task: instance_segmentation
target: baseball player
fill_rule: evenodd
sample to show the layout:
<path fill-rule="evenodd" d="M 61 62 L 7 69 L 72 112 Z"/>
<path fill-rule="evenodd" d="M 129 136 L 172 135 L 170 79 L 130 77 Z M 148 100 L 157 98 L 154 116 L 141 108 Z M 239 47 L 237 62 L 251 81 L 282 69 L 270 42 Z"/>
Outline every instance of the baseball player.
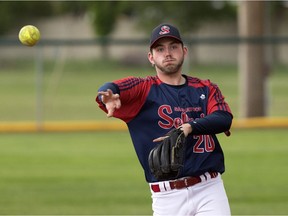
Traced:
<path fill-rule="evenodd" d="M 142 78 L 132 76 L 104 84 L 99 88 L 96 100 L 102 110 L 106 112 L 108 117 L 113 117 L 121 119 L 127 124 L 136 153 L 141 164 L 152 194 L 152 202 L 153 215 L 214 215 L 230 215 L 230 209 L 227 197 L 221 177 L 225 170 L 224 163 L 224 156 L 216 134 L 224 132 L 229 135 L 229 131 L 233 117 L 230 109 L 217 85 L 207 80 L 202 80 L 182 73 L 182 66 L 188 51 L 182 40 L 177 28 L 169 24 L 161 24 L 152 31 L 150 42 L 150 50 L 148 54 L 148 59 L 156 71 L 156 75 Z M 150 152 L 168 137 L 167 132 L 176 128 L 182 131 L 185 138 L 185 149 L 182 157 L 183 163 L 176 175 L 164 175 L 160 180 L 155 174 L 163 171 L 163 167 L 158 160 L 164 152 L 160 150 L 154 151 L 154 162 L 150 161 Z M 150 164 L 156 164 L 152 171 Z M 172 154 L 173 150 L 168 150 L 168 154 Z"/>

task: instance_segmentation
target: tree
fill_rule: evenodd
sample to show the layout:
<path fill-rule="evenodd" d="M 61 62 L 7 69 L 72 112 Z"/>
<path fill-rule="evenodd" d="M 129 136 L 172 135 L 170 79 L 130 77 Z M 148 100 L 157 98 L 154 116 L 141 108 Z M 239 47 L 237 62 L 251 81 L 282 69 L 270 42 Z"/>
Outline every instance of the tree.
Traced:
<path fill-rule="evenodd" d="M 196 28 L 203 22 L 208 20 L 223 19 L 236 19 L 237 11 L 236 5 L 231 4 L 227 1 L 219 1 L 217 5 L 213 4 L 214 1 L 163 1 L 157 2 L 151 1 L 147 2 L 143 2 L 132 2 L 126 7 L 130 8 L 129 14 L 133 16 L 137 19 L 139 24 L 138 27 L 142 29 L 146 29 L 150 32 L 152 28 L 160 23 L 167 22 L 175 23 L 174 24 L 180 27 L 183 32 L 188 32 Z"/>
<path fill-rule="evenodd" d="M 0 12 L 1 16 L 0 23 L 0 35 L 4 34 L 11 29 L 16 27 L 20 28 L 24 23 L 25 21 L 33 19 L 37 17 L 42 17 L 49 16 L 53 14 L 53 10 L 52 3 L 50 2 L 24 2 L 26 1 L 21 2 L 17 1 L 18 2 L 10 1 L 1 1 L 0 4 Z"/>
<path fill-rule="evenodd" d="M 120 2 L 116 1 L 107 1 L 103 2 L 91 2 L 90 5 L 90 12 L 92 12 L 92 24 L 94 28 L 96 34 L 100 36 L 100 38 L 102 49 L 102 58 L 106 59 L 109 55 L 108 50 L 108 43 L 109 39 L 108 38 L 110 34 L 114 29 L 119 12 L 118 7 Z"/>
<path fill-rule="evenodd" d="M 241 100 L 240 109 L 240 117 L 257 117 L 266 115 L 266 96 L 265 85 L 267 77 L 266 65 L 265 58 L 265 48 L 263 43 L 251 43 L 247 41 L 247 42 L 240 44 L 239 49 L 239 70 L 240 102 Z M 244 1 L 239 3 L 239 34 L 241 37 L 249 39 L 254 38 L 261 38 L 265 35 L 264 20 L 264 2 L 260 1 Z"/>

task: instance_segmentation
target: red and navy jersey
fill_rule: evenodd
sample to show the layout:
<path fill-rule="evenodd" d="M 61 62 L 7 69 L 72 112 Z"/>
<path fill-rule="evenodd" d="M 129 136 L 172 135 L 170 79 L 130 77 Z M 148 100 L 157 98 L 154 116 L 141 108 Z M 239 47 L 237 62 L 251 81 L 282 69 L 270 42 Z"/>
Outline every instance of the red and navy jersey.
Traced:
<path fill-rule="evenodd" d="M 152 140 L 164 135 L 173 128 L 177 128 L 184 123 L 191 123 L 194 132 L 193 123 L 195 126 L 195 133 L 188 134 L 187 141 L 187 146 L 184 166 L 179 177 L 200 175 L 208 171 L 214 171 L 223 173 L 225 169 L 224 164 L 224 155 L 216 135 L 212 133 L 216 129 L 211 127 L 211 134 L 209 131 L 209 125 L 205 128 L 199 129 L 198 125 L 202 126 L 200 120 L 210 115 L 219 111 L 223 111 L 232 115 L 229 107 L 217 86 L 208 80 L 201 80 L 197 78 L 183 75 L 186 79 L 186 83 L 182 85 L 176 86 L 164 83 L 156 76 L 149 76 L 145 78 L 129 77 L 112 82 L 100 87 L 99 91 L 104 91 L 109 88 L 115 93 L 119 93 L 121 102 L 121 108 L 116 110 L 113 116 L 122 120 L 127 124 L 133 144 L 140 162 L 143 168 L 147 182 L 155 182 L 156 180 L 150 172 L 148 162 L 148 158 L 149 152 L 158 144 L 152 142 Z M 96 98 L 100 108 L 106 112 L 105 105 L 101 102 L 99 98 Z"/>

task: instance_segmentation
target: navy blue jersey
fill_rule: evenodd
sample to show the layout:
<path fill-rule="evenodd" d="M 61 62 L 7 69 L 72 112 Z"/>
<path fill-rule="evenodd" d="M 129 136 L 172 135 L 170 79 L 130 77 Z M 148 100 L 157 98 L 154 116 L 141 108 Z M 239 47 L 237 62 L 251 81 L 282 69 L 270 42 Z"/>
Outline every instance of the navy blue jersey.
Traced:
<path fill-rule="evenodd" d="M 184 123 L 191 123 L 193 129 L 193 124 L 197 124 L 197 121 L 219 111 L 231 113 L 230 109 L 218 87 L 208 80 L 202 80 L 189 76 L 183 75 L 186 79 L 186 83 L 182 85 L 177 86 L 165 84 L 156 76 L 149 76 L 145 78 L 129 77 L 106 84 L 98 90 L 105 91 L 108 87 L 115 93 L 119 93 L 121 102 L 121 108 L 116 110 L 113 116 L 122 120 L 127 124 L 133 144 L 139 160 L 143 168 L 147 182 L 155 182 L 156 180 L 150 172 L 148 162 L 148 156 L 150 151 L 158 143 L 153 143 L 152 140 L 164 135 L 173 128 L 177 128 Z M 214 171 L 223 173 L 225 169 L 224 164 L 224 156 L 216 135 L 208 133 L 203 133 L 198 129 L 196 134 L 190 133 L 187 138 L 187 147 L 184 167 L 179 177 L 190 176 L 197 176 L 209 171 Z M 101 102 L 99 98 L 96 98 L 100 108 L 107 112 L 105 105 Z M 207 128 L 204 130 L 209 131 Z"/>

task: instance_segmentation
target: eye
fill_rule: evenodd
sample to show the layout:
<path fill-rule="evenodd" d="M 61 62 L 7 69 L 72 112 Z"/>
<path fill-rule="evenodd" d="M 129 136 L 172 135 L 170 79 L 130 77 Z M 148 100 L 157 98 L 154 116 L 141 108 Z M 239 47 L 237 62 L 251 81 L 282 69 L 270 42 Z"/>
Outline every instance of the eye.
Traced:
<path fill-rule="evenodd" d="M 172 46 L 171 44 L 171 49 L 174 50 L 178 48 L 177 44 L 173 44 Z"/>
<path fill-rule="evenodd" d="M 156 50 L 158 52 L 163 52 L 164 50 L 164 48 L 162 47 L 157 47 Z"/>

